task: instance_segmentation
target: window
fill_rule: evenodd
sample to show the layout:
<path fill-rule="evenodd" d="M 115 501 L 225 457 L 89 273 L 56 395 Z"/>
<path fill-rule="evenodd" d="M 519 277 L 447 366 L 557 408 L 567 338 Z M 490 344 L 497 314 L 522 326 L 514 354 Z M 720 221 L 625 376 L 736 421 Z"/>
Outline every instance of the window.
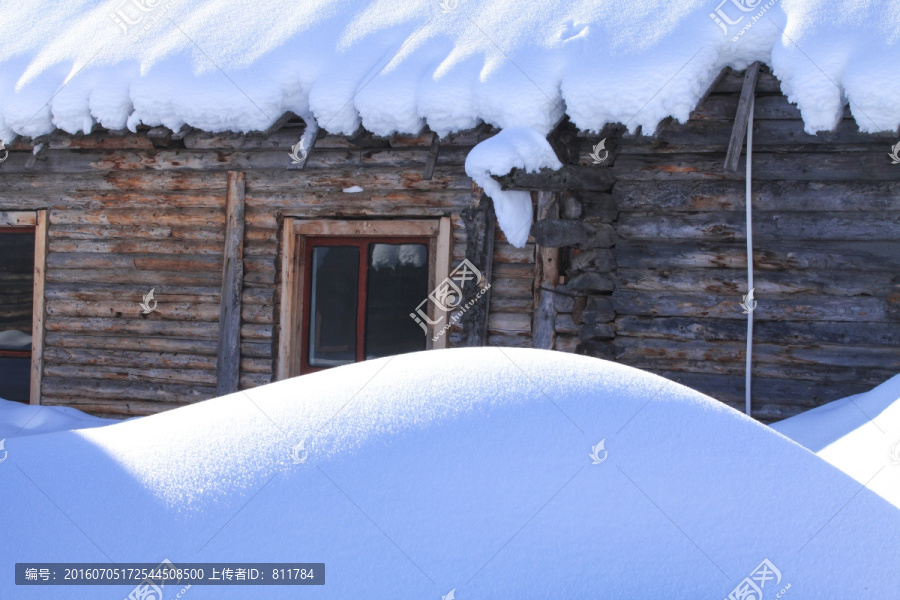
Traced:
<path fill-rule="evenodd" d="M 40 397 L 39 380 L 43 324 L 43 288 L 44 256 L 43 245 L 46 239 L 46 213 L 24 212 L 0 212 L 0 398 L 27 403 L 37 403 Z"/>
<path fill-rule="evenodd" d="M 278 375 L 282 378 L 364 360 L 422 350 L 445 345 L 432 342 L 423 320 L 410 317 L 427 297 L 436 280 L 444 278 L 449 267 L 450 219 L 422 221 L 309 221 L 285 219 L 282 270 L 281 336 L 279 346 Z"/>

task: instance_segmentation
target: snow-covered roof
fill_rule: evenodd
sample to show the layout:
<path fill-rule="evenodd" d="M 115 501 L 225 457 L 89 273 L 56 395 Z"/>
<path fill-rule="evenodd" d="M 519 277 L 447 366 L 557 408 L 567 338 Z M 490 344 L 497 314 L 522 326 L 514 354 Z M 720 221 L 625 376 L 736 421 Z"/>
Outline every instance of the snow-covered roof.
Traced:
<path fill-rule="evenodd" d="M 302 2 L 231 0 L 73 0 L 63 3 L 23 0 L 3 3 L 0 38 L 0 139 L 45 134 L 58 127 L 69 132 L 89 131 L 96 122 L 110 129 L 162 124 L 176 130 L 184 124 L 211 131 L 265 129 L 287 110 L 314 119 L 328 131 L 350 134 L 361 124 L 374 133 L 417 132 L 426 124 L 441 134 L 472 127 L 482 120 L 503 128 L 525 125 L 545 134 L 565 112 L 582 129 L 597 130 L 610 121 L 650 130 L 668 115 L 684 121 L 724 66 L 741 68 L 758 59 L 770 65 L 791 100 L 799 105 L 808 131 L 833 129 L 847 101 L 862 131 L 895 130 L 900 124 L 900 3 L 883 0 L 661 0 L 548 2 L 544 0 L 306 0 Z"/>

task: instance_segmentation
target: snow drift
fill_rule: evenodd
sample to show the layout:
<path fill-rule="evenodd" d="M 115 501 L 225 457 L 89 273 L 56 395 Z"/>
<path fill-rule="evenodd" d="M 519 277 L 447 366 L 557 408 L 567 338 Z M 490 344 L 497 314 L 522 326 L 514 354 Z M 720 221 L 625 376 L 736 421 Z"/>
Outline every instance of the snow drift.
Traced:
<path fill-rule="evenodd" d="M 896 506 L 900 509 L 900 374 L 868 392 L 838 400 L 772 425 L 774 429 L 814 452 Z"/>
<path fill-rule="evenodd" d="M 483 348 L 424 352 L 341 367 L 112 426 L 7 440 L 8 458 L 0 466 L 0 531 L 0 597 L 46 598 L 46 590 L 13 587 L 11 570 L 16 561 L 214 562 L 223 560 L 325 562 L 327 585 L 303 590 L 305 596 L 339 598 L 440 598 L 455 589 L 455 598 L 724 598 L 766 558 L 781 571 L 781 580 L 764 588 L 771 595 L 790 583 L 789 597 L 892 597 L 900 581 L 895 565 L 900 511 L 805 449 L 710 398 L 653 375 L 600 360 L 548 351 Z M 56 587 L 53 598 L 123 598 L 128 588 Z M 193 586 L 190 598 L 245 598 L 247 589 Z M 291 588 L 265 588 L 266 598 L 296 597 Z"/>
<path fill-rule="evenodd" d="M 119 421 L 91 416 L 71 407 L 41 406 L 27 405 L 0 398 L 0 439 L 23 436 L 96 427 L 112 424 Z"/>

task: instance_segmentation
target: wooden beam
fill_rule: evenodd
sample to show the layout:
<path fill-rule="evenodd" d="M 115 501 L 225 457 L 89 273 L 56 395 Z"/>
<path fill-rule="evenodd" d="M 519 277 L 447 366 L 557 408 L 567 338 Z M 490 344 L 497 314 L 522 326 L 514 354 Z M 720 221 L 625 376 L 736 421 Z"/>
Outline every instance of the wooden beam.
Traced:
<path fill-rule="evenodd" d="M 606 191 L 611 190 L 615 182 L 615 178 L 608 168 L 598 168 L 594 166 L 586 166 L 568 165 L 558 170 L 544 169 L 534 173 L 528 173 L 524 170 L 514 169 L 507 175 L 496 178 L 504 189 L 529 191 L 538 190 L 559 192 L 569 189 L 577 190 Z"/>
<path fill-rule="evenodd" d="M 279 130 L 289 121 L 297 115 L 291 111 L 286 111 L 271 124 L 264 132 L 264 136 L 267 138 Z"/>
<path fill-rule="evenodd" d="M 761 63 L 757 61 L 747 68 L 733 127 L 725 162 L 725 171 L 736 171 L 739 165 L 739 161 L 745 136 L 751 108 L 751 100 L 754 96 Z"/>
<path fill-rule="evenodd" d="M 36 226 L 37 222 L 37 213 L 34 211 L 0 211 L 0 226 Z"/>
<path fill-rule="evenodd" d="M 223 273 L 220 305 L 219 334 L 217 366 L 217 393 L 219 396 L 237 392 L 239 383 L 240 371 L 240 343 L 241 309 L 243 274 L 243 251 L 245 200 L 245 177 L 243 172 L 228 172 L 228 179 L 226 205 L 226 228 L 223 261 Z"/>
<path fill-rule="evenodd" d="M 167 148 L 170 144 L 173 135 L 173 131 L 167 127 L 161 126 L 152 128 L 147 132 L 147 136 L 155 148 Z"/>
<path fill-rule="evenodd" d="M 431 180 L 433 176 L 440 149 L 440 139 L 437 133 L 433 133 L 433 136 L 425 169 L 423 175 L 423 180 Z"/>
<path fill-rule="evenodd" d="M 298 307 L 296 302 L 297 276 L 297 247 L 298 237 L 294 230 L 294 219 L 289 217 L 284 219 L 282 230 L 281 277 L 280 309 L 278 350 L 275 376 L 277 381 L 290 378 L 294 372 L 292 364 L 292 356 L 296 353 L 294 343 Z"/>
<path fill-rule="evenodd" d="M 534 314 L 532 323 L 533 347 L 540 349 L 554 349 L 556 336 L 555 325 L 557 314 L 554 303 L 554 291 L 559 279 L 559 269 L 558 265 L 559 249 L 539 246 L 535 249 Z M 538 194 L 538 204 L 537 211 L 538 221 L 559 219 L 559 209 L 558 194 L 541 190 Z"/>
<path fill-rule="evenodd" d="M 45 300 L 46 263 L 49 219 L 47 210 L 36 211 L 33 290 L 32 339 L 31 369 L 30 378 L 30 404 L 36 405 L 41 403 L 43 368 Z"/>
<path fill-rule="evenodd" d="M 491 200 L 488 200 L 488 204 L 485 212 L 485 230 L 484 253 L 485 266 L 483 272 L 484 281 L 488 284 L 492 286 L 493 263 L 495 243 L 496 221 L 496 214 Z M 490 313 L 491 299 L 491 290 L 489 287 L 482 298 L 483 310 L 483 318 L 480 324 L 480 346 L 487 346 L 488 325 L 488 321 Z"/>
<path fill-rule="evenodd" d="M 390 140 L 386 138 L 377 137 L 371 132 L 366 130 L 361 124 L 354 133 L 347 137 L 347 141 L 356 146 L 364 148 L 390 148 Z"/>
<path fill-rule="evenodd" d="M 435 282 L 442 282 L 450 276 L 450 268 L 452 237 L 452 232 L 451 221 L 449 217 L 442 217 L 439 221 L 436 244 L 435 277 Z M 440 336 L 433 343 L 433 349 L 446 349 L 449 336 L 449 332 Z M 435 313 L 432 317 L 435 321 L 439 315 L 438 309 L 435 309 Z M 448 313 L 443 314 L 446 320 L 452 316 Z"/>

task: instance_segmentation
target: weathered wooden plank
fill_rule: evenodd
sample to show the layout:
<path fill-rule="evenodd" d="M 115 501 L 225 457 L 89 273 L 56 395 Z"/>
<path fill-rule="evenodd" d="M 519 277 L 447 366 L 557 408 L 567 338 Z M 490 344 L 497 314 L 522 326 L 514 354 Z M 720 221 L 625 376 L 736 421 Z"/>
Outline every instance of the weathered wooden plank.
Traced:
<path fill-rule="evenodd" d="M 754 120 L 754 150 L 761 152 L 849 152 L 872 151 L 896 139 L 894 132 L 865 133 L 860 131 L 856 121 L 851 118 L 840 120 L 834 132 L 805 133 L 803 120 Z M 685 123 L 670 122 L 654 136 L 640 136 L 623 139 L 617 149 L 618 155 L 657 153 L 667 154 L 688 153 L 715 153 L 720 155 L 726 152 L 733 129 L 731 121 L 696 121 L 692 120 Z M 591 149 L 588 139 L 582 142 L 582 152 L 585 156 Z"/>
<path fill-rule="evenodd" d="M 539 172 L 529 173 L 519 169 L 514 169 L 510 174 L 496 178 L 501 184 L 503 189 L 522 190 L 540 190 L 561 192 L 567 190 L 609 191 L 615 183 L 615 179 L 609 168 L 593 166 L 567 165 L 556 171 L 549 169 L 543 169 Z"/>
<path fill-rule="evenodd" d="M 5 211 L 0 213 L 0 227 L 13 226 L 35 226 L 37 223 L 37 213 L 34 211 Z"/>
<path fill-rule="evenodd" d="M 45 369 L 46 377 L 73 378 L 83 378 L 101 381 L 117 381 L 128 382 L 215 385 L 216 379 L 214 371 L 206 371 L 194 369 L 142 368 L 118 366 L 113 367 L 46 364 Z"/>
<path fill-rule="evenodd" d="M 494 312 L 489 315 L 488 322 L 489 333 L 531 333 L 532 329 L 531 315 L 520 313 L 500 313 Z"/>
<path fill-rule="evenodd" d="M 753 220 L 754 238 L 758 240 L 891 240 L 900 241 L 900 212 L 832 212 L 800 213 L 766 212 L 755 209 Z M 711 213 L 693 213 L 638 215 L 631 213 L 621 213 L 616 231 L 620 237 L 646 240 L 699 238 L 705 240 L 727 240 L 734 241 L 746 239 L 746 223 L 744 213 L 715 212 Z"/>
<path fill-rule="evenodd" d="M 743 85 L 736 112 L 733 130 L 729 143 L 725 161 L 725 171 L 735 171 L 738 167 L 742 149 L 747 131 L 748 121 L 750 119 L 756 93 L 756 86 L 761 62 L 755 61 L 746 70 Z"/>
<path fill-rule="evenodd" d="M 810 269 L 847 269 L 863 271 L 890 271 L 897 272 L 900 268 L 900 257 L 896 242 L 875 241 L 859 242 L 831 241 L 772 241 L 761 247 L 757 246 L 754 252 L 754 267 L 759 270 Z M 619 268 L 668 268 L 683 267 L 696 268 L 711 267 L 742 268 L 746 266 L 746 250 L 743 244 L 667 241 L 644 241 L 620 240 L 615 247 Z"/>
<path fill-rule="evenodd" d="M 224 232 L 224 228 L 213 229 L 193 227 L 170 227 L 150 225 L 136 226 L 81 225 L 61 225 L 53 227 L 51 235 L 54 240 L 74 240 L 147 239 L 164 239 L 214 241 L 222 239 Z"/>
<path fill-rule="evenodd" d="M 47 267 L 46 262 L 48 250 L 48 230 L 49 224 L 48 211 L 44 210 L 36 212 L 33 280 L 32 335 L 29 402 L 33 405 L 41 403 L 43 379 L 43 366 L 45 326 L 47 316 L 45 300 L 45 291 Z"/>
<path fill-rule="evenodd" d="M 110 354 L 117 354 L 121 351 L 151 352 L 166 353 L 183 353 L 216 357 L 217 345 L 216 340 L 159 338 L 151 336 L 77 335 L 49 332 L 45 336 L 45 343 L 48 348 L 62 348 L 85 349 L 114 351 Z M 269 356 L 265 352 L 266 347 L 270 350 L 271 346 L 264 344 L 246 344 L 242 345 L 242 354 L 257 356 Z M 101 356 L 106 356 L 106 353 L 96 353 Z M 211 361 L 214 369 L 214 357 Z"/>
<path fill-rule="evenodd" d="M 759 298 L 759 304 L 754 315 L 757 320 L 782 321 L 786 320 L 807 321 L 856 321 L 871 322 L 892 320 L 892 309 L 885 298 L 865 297 L 805 296 L 799 298 Z M 700 293 L 692 294 L 677 294 L 661 292 L 637 292 L 617 290 L 611 295 L 617 313 L 625 315 L 706 317 L 713 318 L 733 318 L 741 314 L 740 296 L 736 297 Z"/>
<path fill-rule="evenodd" d="M 812 408 L 839 398 L 869 390 L 871 386 L 848 383 L 840 387 L 830 383 L 789 381 L 780 379 L 754 378 L 754 402 L 753 417 L 765 421 L 771 421 L 792 416 L 805 409 Z M 656 373 L 725 402 L 736 408 L 742 407 L 744 398 L 744 377 L 709 374 L 682 373 L 675 371 L 663 371 L 657 370 Z"/>
<path fill-rule="evenodd" d="M 118 348 L 101 348 L 115 351 L 97 352 L 98 348 L 66 348 L 47 345 L 45 359 L 48 364 L 91 365 L 95 366 L 205 370 L 214 373 L 216 360 L 214 355 L 195 354 L 193 349 L 189 349 L 188 353 L 180 352 L 158 352 L 146 350 L 125 350 Z"/>
<path fill-rule="evenodd" d="M 302 172 L 288 171 L 273 173 L 251 172 L 247 174 L 247 198 L 248 206 L 252 205 L 257 197 L 274 196 L 279 193 L 290 195 L 292 193 L 317 191 L 326 192 L 340 192 L 347 187 L 358 186 L 366 190 L 420 190 L 425 191 L 458 190 L 471 192 L 472 183 L 461 167 L 455 166 L 436 167 L 432 179 L 428 180 L 417 170 L 403 170 L 374 166 L 365 168 L 345 168 Z"/>
<path fill-rule="evenodd" d="M 691 120 L 722 120 L 733 122 L 737 113 L 740 99 L 736 94 L 711 94 L 706 100 L 691 113 Z M 781 94 L 773 94 L 771 95 L 760 95 L 755 104 L 754 119 L 780 119 L 801 120 L 802 116 L 798 107 Z M 848 117 L 853 116 L 846 107 L 843 114 Z"/>
<path fill-rule="evenodd" d="M 189 254 L 207 255 L 221 254 L 221 243 L 203 241 L 166 239 L 156 240 L 133 239 L 81 240 L 55 239 L 51 232 L 49 247 L 50 253 L 93 253 L 134 254 L 147 253 L 184 255 Z"/>
<path fill-rule="evenodd" d="M 753 350 L 754 364 L 791 365 L 797 366 L 812 365 L 828 366 L 834 368 L 852 367 L 859 368 L 867 367 L 890 370 L 900 364 L 900 348 L 894 347 L 852 346 L 820 344 L 816 345 L 793 345 L 754 343 Z M 676 364 L 682 361 L 707 361 L 707 372 L 715 371 L 717 364 L 730 362 L 740 364 L 745 361 L 746 344 L 744 340 L 731 341 L 691 340 L 674 342 L 670 340 L 622 336 L 616 339 L 617 359 L 629 364 L 639 366 L 649 366 L 653 361 L 666 360 Z"/>
<path fill-rule="evenodd" d="M 258 194 L 250 200 L 248 213 L 257 227 L 265 224 L 265 215 L 279 211 L 291 216 L 311 218 L 318 217 L 333 218 L 337 215 L 348 218 L 359 216 L 437 216 L 471 207 L 475 200 L 468 190 L 368 190 L 364 189 L 361 193 L 344 193 L 340 190 L 330 192 L 320 191 L 282 192 Z"/>
<path fill-rule="evenodd" d="M 245 199 L 245 181 L 244 174 L 239 172 L 228 172 L 228 178 L 226 211 L 227 221 L 223 258 L 222 284 L 220 302 L 218 361 L 216 367 L 217 395 L 226 395 L 237 391 L 240 378 L 240 331 L 242 312 L 242 287 L 244 266 L 243 252 Z"/>
<path fill-rule="evenodd" d="M 828 183 L 800 181 L 753 181 L 753 206 L 756 211 L 800 212 L 844 212 L 855 211 L 859 214 L 870 211 L 900 211 L 900 182 L 859 182 L 855 183 L 837 182 Z M 612 195 L 620 211 L 643 211 L 670 212 L 744 211 L 744 182 L 736 181 L 651 182 L 646 181 L 621 181 L 614 187 Z"/>
<path fill-rule="evenodd" d="M 897 175 L 891 164 L 887 152 L 867 151 L 851 153 L 819 153 L 812 155 L 808 153 L 780 153 L 754 152 L 753 180 L 841 181 L 896 181 Z M 717 179 L 744 180 L 744 166 L 733 172 L 721 172 L 721 158 L 706 154 L 646 154 L 642 155 L 620 155 L 614 166 L 608 169 L 617 180 L 651 180 L 656 181 L 679 180 L 713 180 Z"/>
<path fill-rule="evenodd" d="M 189 171 L 240 171 L 274 169 L 286 169 L 292 166 L 289 154 L 282 150 L 222 150 L 215 152 L 180 149 L 154 149 L 154 151 L 98 151 L 86 150 L 74 153 L 68 151 L 48 150 L 42 155 L 42 159 L 30 170 L 26 165 L 31 155 L 23 153 L 11 153 L 4 165 L 4 173 L 17 174 L 27 172 L 50 173 L 79 173 L 140 170 Z M 308 156 L 307 169 L 326 169 L 369 165 L 418 168 L 427 160 L 427 149 L 412 148 L 408 149 L 380 148 L 340 149 L 331 150 L 318 148 Z M 437 159 L 437 165 L 464 165 L 468 148 L 446 147 Z"/>
<path fill-rule="evenodd" d="M 433 176 L 440 150 L 440 138 L 435 132 L 429 149 L 429 153 L 426 165 L 422 177 L 423 180 L 431 180 Z"/>
<path fill-rule="evenodd" d="M 135 290 L 132 286 L 116 284 L 98 283 L 90 285 L 52 282 L 47 284 L 45 291 L 45 298 L 54 300 L 105 301 L 115 298 L 122 300 L 133 300 L 140 297 L 146 292 Z M 155 287 L 155 296 L 158 300 L 164 297 L 166 301 L 179 302 L 219 303 L 220 288 L 211 286 L 168 285 Z M 252 292 L 253 297 L 266 298 L 271 294 Z"/>
<path fill-rule="evenodd" d="M 461 215 L 462 225 L 466 235 L 466 240 L 461 249 L 461 258 L 467 259 L 482 273 L 483 285 L 491 284 L 494 276 L 496 218 L 493 207 L 493 202 L 483 194 L 478 206 L 464 210 Z M 515 307 L 512 303 L 492 302 L 492 289 L 488 288 L 466 313 L 460 323 L 462 330 L 454 345 L 461 346 L 483 346 L 487 343 L 488 327 L 488 318 L 491 310 L 507 311 Z M 472 301 L 481 290 L 471 287 L 464 290 L 466 294 L 466 302 Z M 454 260 L 459 260 L 455 255 L 458 248 L 454 247 Z M 528 310 L 532 309 L 529 302 Z"/>
<path fill-rule="evenodd" d="M 107 399 L 125 402 L 131 400 L 140 400 L 166 402 L 195 402 L 215 397 L 215 387 L 210 386 L 137 382 L 104 381 L 89 379 L 47 377 L 44 382 L 47 395 L 83 397 L 87 396 L 99 399 Z"/>
<path fill-rule="evenodd" d="M 194 208 L 176 209 L 166 207 L 162 208 L 149 208 L 145 210 L 136 210 L 132 208 L 112 208 L 98 211 L 74 210 L 55 210 L 51 215 L 50 222 L 54 229 L 58 225 L 87 225 L 91 224 L 136 226 L 151 224 L 158 227 L 162 226 L 179 227 L 202 227 L 218 230 L 224 228 L 226 221 L 225 212 L 220 208 Z"/>
<path fill-rule="evenodd" d="M 164 271 L 107 269 L 93 270 L 89 268 L 81 269 L 54 269 L 50 267 L 48 271 L 47 280 L 56 284 L 112 284 L 131 285 L 135 286 L 135 290 L 144 293 L 154 286 L 203 286 L 221 284 L 221 273 L 213 271 Z"/>
<path fill-rule="evenodd" d="M 143 191 L 152 194 L 166 190 L 171 193 L 185 191 L 203 191 L 220 193 L 224 202 L 225 185 L 220 175 L 201 172 L 179 171 L 150 171 L 132 172 L 111 170 L 88 173 L 19 173 L 14 177 L 4 177 L 3 192 L 18 193 L 43 194 L 45 198 L 62 197 L 79 192 L 90 195 L 106 192 L 121 192 L 127 194 L 138 194 Z"/>
<path fill-rule="evenodd" d="M 535 223 L 532 230 L 535 241 L 538 245 L 550 248 L 572 247 L 581 248 L 608 248 L 614 246 L 617 240 L 616 230 L 610 225 L 601 223 L 589 224 L 582 221 L 557 219 L 540 220 Z"/>
<path fill-rule="evenodd" d="M 218 326 L 216 322 L 183 321 L 115 318 L 89 318 L 67 319 L 54 318 L 46 320 L 46 331 L 76 334 L 82 334 L 87 331 L 96 334 L 131 335 L 140 336 L 155 336 L 185 339 L 191 338 L 216 340 L 218 335 Z M 257 338 L 267 339 L 265 335 L 258 335 Z"/>
<path fill-rule="evenodd" d="M 141 294 L 135 292 L 136 300 L 126 301 L 113 299 L 102 301 L 87 301 L 50 299 L 46 303 L 46 315 L 54 320 L 67 317 L 108 318 L 141 318 L 142 310 L 140 306 Z M 214 323 L 219 321 L 219 306 L 215 303 L 189 303 L 170 302 L 163 298 L 158 298 L 158 308 L 143 318 L 148 321 L 166 320 L 171 321 L 194 321 Z"/>
<path fill-rule="evenodd" d="M 735 71 L 730 68 L 726 68 L 716 83 L 713 88 L 713 93 L 718 94 L 741 92 L 743 84 L 744 77 L 741 71 Z M 767 67 L 763 67 L 759 73 L 757 87 L 757 91 L 761 94 L 781 94 L 780 81 L 769 71 Z"/>
<path fill-rule="evenodd" d="M 129 400 L 103 400 L 90 397 L 84 397 L 61 395 L 48 395 L 44 397 L 43 404 L 50 406 L 71 406 L 89 414 L 111 418 L 121 418 L 154 414 L 181 407 L 186 406 L 189 402 L 153 402 Z"/>
<path fill-rule="evenodd" d="M 770 270 L 759 272 L 755 278 L 755 286 L 757 298 L 775 295 L 803 294 L 810 295 L 854 296 L 867 295 L 884 297 L 900 288 L 900 276 L 888 271 L 881 272 L 821 270 L 816 269 L 799 271 L 778 271 Z M 706 291 L 715 294 L 741 295 L 746 293 L 746 270 L 734 269 L 698 269 L 682 270 L 668 269 L 661 265 L 663 269 L 636 269 L 622 268 L 615 272 L 616 288 L 629 291 L 655 291 L 685 293 Z"/>
<path fill-rule="evenodd" d="M 559 282 L 559 249 L 552 244 L 546 245 L 546 238 L 553 236 L 541 235 L 548 230 L 542 226 L 551 223 L 569 223 L 559 220 L 559 194 L 543 191 L 538 192 L 537 214 L 538 219 L 535 225 L 535 237 L 540 245 L 536 247 L 534 285 L 534 315 L 532 321 L 532 331 L 533 347 L 540 349 L 553 349 L 556 336 L 555 324 L 557 315 L 553 300 L 553 293 Z"/>
<path fill-rule="evenodd" d="M 754 324 L 754 340 L 761 343 L 782 344 L 842 344 L 848 346 L 873 346 L 900 347 L 900 323 L 854 322 L 825 321 L 819 322 L 789 321 L 761 321 Z M 711 318 L 703 319 L 675 317 L 671 318 L 631 316 L 621 316 L 616 319 L 617 335 L 641 338 L 658 338 L 676 341 L 693 340 L 723 341 L 732 340 L 744 340 L 746 336 L 746 319 L 738 318 L 726 319 Z"/>
<path fill-rule="evenodd" d="M 532 348 L 532 343 L 530 331 L 528 332 L 513 333 L 507 332 L 489 332 L 487 343 L 488 346 L 510 347 L 521 348 Z"/>
<path fill-rule="evenodd" d="M 225 132 L 221 133 L 214 133 L 202 131 L 193 131 L 185 136 L 184 141 L 187 148 L 197 150 L 246 149 L 281 149 L 288 152 L 302 134 L 303 128 L 289 125 L 267 135 L 253 132 L 246 134 Z M 490 128 L 475 128 L 448 135 L 441 140 L 443 145 L 470 148 L 480 142 L 496 134 L 497 130 Z M 381 140 L 388 146 L 395 148 L 413 148 L 428 149 L 432 140 L 432 132 L 427 130 L 418 135 L 399 134 L 386 138 L 372 135 L 372 140 Z M 359 148 L 345 136 L 328 134 L 318 138 L 317 147 L 321 149 L 350 149 Z"/>

